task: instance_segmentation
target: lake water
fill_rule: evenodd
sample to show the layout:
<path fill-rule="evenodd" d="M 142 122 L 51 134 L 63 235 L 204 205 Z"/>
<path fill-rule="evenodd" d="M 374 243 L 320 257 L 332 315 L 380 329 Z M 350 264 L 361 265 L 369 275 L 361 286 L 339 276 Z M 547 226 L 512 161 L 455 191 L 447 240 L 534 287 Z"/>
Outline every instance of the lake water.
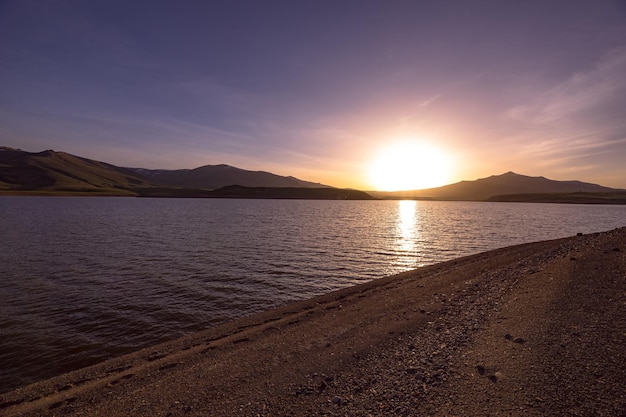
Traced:
<path fill-rule="evenodd" d="M 606 206 L 462 202 L 158 199 L 81 197 L 0 197 L 0 392 L 212 326 L 217 323 L 337 289 L 452 258 L 515 244 L 608 230 L 626 225 L 626 206 Z"/>

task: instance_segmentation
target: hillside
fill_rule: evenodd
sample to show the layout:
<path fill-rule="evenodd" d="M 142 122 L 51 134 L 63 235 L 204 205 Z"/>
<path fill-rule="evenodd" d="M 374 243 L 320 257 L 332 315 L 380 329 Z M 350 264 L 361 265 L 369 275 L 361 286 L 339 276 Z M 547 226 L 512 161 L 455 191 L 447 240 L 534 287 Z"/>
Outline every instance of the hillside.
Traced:
<path fill-rule="evenodd" d="M 133 172 L 127 169 L 61 152 L 49 150 L 37 153 L 32 153 L 20 150 L 3 147 L 0 150 L 0 191 L 33 192 L 98 193 L 111 194 L 132 195 L 131 189 L 136 188 L 153 186 L 150 182 Z"/>
<path fill-rule="evenodd" d="M 557 181 L 548 179 L 544 177 L 534 177 L 522 175 L 510 172 L 500 175 L 496 175 L 472 181 L 464 181 L 441 187 L 427 189 L 387 193 L 374 193 L 375 196 L 382 198 L 417 198 L 422 199 L 445 200 L 482 201 L 495 196 L 533 194 L 589 193 L 602 193 L 619 191 L 614 189 L 594 184 L 577 181 Z"/>
<path fill-rule="evenodd" d="M 500 195 L 491 197 L 486 201 L 501 202 L 519 202 L 542 203 L 556 203 L 579 204 L 626 204 L 626 191 L 613 191 L 611 192 L 597 192 L 591 193 L 587 192 L 565 193 L 544 193 L 518 194 Z"/>
<path fill-rule="evenodd" d="M 371 200 L 373 197 L 362 191 L 346 189 L 328 188 L 278 187 L 253 187 L 229 186 L 210 192 L 210 197 L 219 198 L 250 198 L 273 199 L 298 199 L 339 200 Z"/>

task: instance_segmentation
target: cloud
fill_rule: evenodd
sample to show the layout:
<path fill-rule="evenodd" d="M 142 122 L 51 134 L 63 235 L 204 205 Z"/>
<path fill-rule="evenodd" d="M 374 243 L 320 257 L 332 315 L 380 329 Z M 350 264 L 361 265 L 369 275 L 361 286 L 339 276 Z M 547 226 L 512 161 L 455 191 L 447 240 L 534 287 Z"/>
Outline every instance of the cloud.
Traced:
<path fill-rule="evenodd" d="M 608 149 L 624 143 L 626 139 L 626 119 L 624 115 L 626 102 L 626 48 L 618 48 L 610 51 L 603 55 L 592 65 L 585 70 L 581 70 L 525 103 L 514 107 L 505 112 L 506 118 L 511 121 L 516 132 L 510 139 L 520 144 L 517 151 L 543 158 L 558 155 L 584 157 L 598 156 Z"/>
<path fill-rule="evenodd" d="M 576 71 L 540 91 L 529 89 L 519 93 L 520 103 L 504 111 L 502 121 L 509 134 L 504 135 L 504 144 L 507 148 L 511 161 L 530 170 L 534 169 L 544 175 L 568 176 L 585 172 L 589 180 L 619 186 L 625 173 L 623 161 L 626 157 L 626 89 L 626 46 L 606 51 L 589 65 Z"/>
<path fill-rule="evenodd" d="M 569 138 L 567 142 L 567 147 L 568 153 L 578 153 L 578 156 L 589 156 L 596 155 L 607 152 L 606 148 L 612 145 L 626 144 L 626 138 L 615 140 L 609 140 L 599 141 L 592 137 L 582 137 L 578 138 Z M 556 154 L 561 154 L 563 150 L 563 142 L 559 138 L 533 142 L 524 146 L 523 152 L 533 154 L 540 154 L 546 156 L 550 156 Z"/>
<path fill-rule="evenodd" d="M 401 123 L 406 125 L 411 120 L 416 118 L 422 114 L 429 107 L 441 98 L 442 96 L 441 94 L 437 94 L 430 97 L 418 103 L 417 104 L 416 108 L 412 110 L 412 111 L 405 115 L 400 119 Z"/>
<path fill-rule="evenodd" d="M 626 88 L 626 48 L 619 48 L 604 54 L 589 70 L 577 72 L 567 79 L 541 94 L 535 99 L 528 103 L 514 107 L 507 112 L 507 117 L 535 125 L 541 125 L 560 124 L 564 121 L 569 121 L 582 113 L 591 112 L 609 102 L 624 101 L 623 93 Z"/>

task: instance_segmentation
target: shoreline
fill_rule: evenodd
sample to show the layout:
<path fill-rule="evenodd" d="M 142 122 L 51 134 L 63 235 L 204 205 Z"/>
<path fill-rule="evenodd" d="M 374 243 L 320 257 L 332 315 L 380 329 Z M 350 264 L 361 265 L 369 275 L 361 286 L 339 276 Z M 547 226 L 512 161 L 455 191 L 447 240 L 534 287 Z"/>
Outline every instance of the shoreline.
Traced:
<path fill-rule="evenodd" d="M 0 395 L 0 415 L 146 415 L 203 415 L 228 416 L 243 415 L 569 415 L 574 414 L 617 415 L 626 411 L 626 395 L 620 387 L 626 368 L 623 330 L 626 326 L 626 227 L 611 231 L 502 248 L 425 267 L 351 287 L 230 322 L 211 329 L 14 390 Z"/>

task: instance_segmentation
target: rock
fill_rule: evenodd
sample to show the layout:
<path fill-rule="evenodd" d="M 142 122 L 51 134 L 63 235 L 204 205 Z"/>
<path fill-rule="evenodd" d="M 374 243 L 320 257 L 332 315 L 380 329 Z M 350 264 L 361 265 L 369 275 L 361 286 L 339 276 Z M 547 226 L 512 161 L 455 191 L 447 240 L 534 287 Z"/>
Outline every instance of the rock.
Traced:
<path fill-rule="evenodd" d="M 325 381 L 323 381 L 318 385 L 317 389 L 320 393 L 324 391 L 328 386 Z"/>
<path fill-rule="evenodd" d="M 512 342 L 516 343 L 521 344 L 525 343 L 525 339 L 521 338 L 522 337 L 518 337 L 512 340 L 514 341 Z"/>
<path fill-rule="evenodd" d="M 484 365 L 480 365 L 480 364 L 476 366 L 476 368 L 478 372 L 481 376 L 485 374 L 485 369 Z"/>
<path fill-rule="evenodd" d="M 437 373 L 436 373 L 429 378 L 427 382 L 430 385 L 439 385 L 442 381 L 443 383 L 443 377 L 441 374 Z"/>
<path fill-rule="evenodd" d="M 511 340 L 513 339 L 513 336 L 507 333 L 504 337 L 506 338 L 504 339 Z"/>
<path fill-rule="evenodd" d="M 336 405 L 341 405 L 343 401 L 342 400 L 340 397 L 336 396 L 335 395 L 332 399 L 332 403 Z"/>

